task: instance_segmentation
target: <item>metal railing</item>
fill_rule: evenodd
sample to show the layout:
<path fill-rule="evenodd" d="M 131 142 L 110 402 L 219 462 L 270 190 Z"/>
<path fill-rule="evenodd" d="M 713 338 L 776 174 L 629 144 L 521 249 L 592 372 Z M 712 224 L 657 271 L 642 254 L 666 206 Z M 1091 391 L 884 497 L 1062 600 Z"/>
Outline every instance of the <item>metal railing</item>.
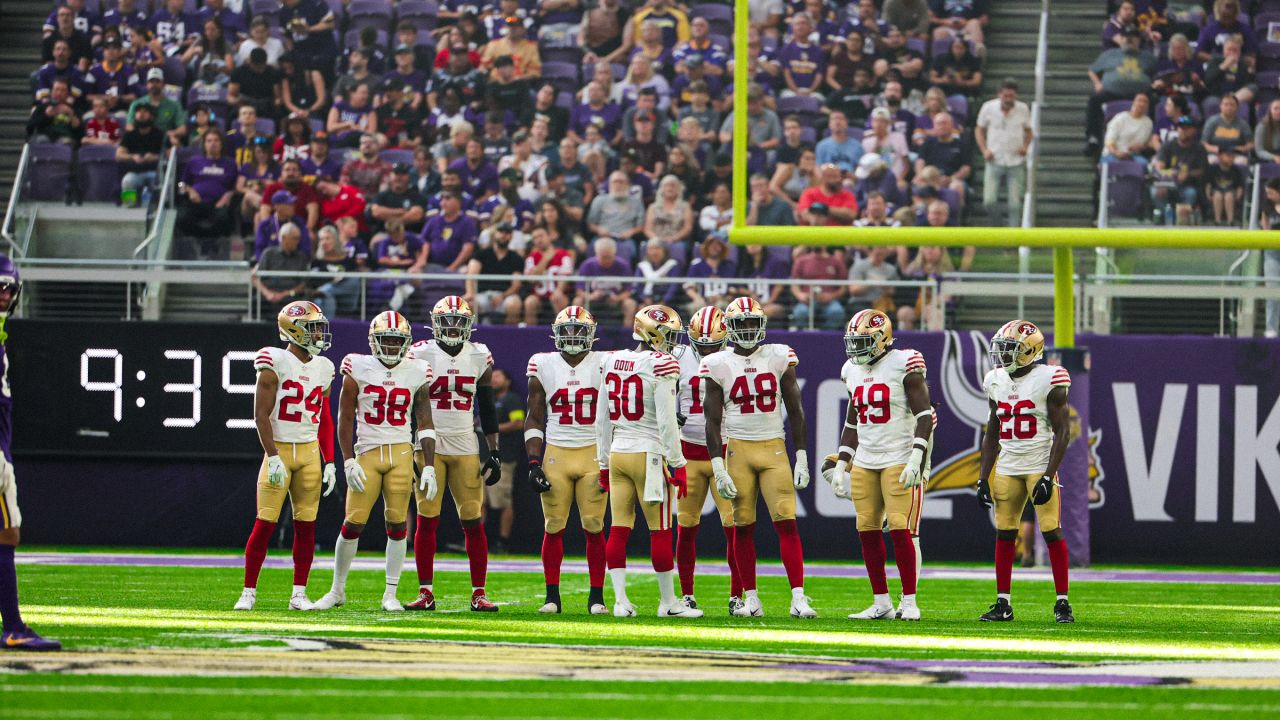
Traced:
<path fill-rule="evenodd" d="M 1027 153 L 1027 176 L 1021 223 L 1024 228 L 1034 227 L 1036 222 L 1035 205 L 1037 194 L 1037 176 L 1041 129 L 1041 120 L 1042 110 L 1045 100 L 1049 14 L 1049 0 L 1042 0 L 1035 67 L 1035 88 L 1031 111 L 1031 118 L 1033 137 Z M 1029 263 L 1029 248 L 1020 248 L 1020 259 L 1026 256 L 1024 262 Z M 1027 272 L 1024 266 L 1021 271 Z"/>
<path fill-rule="evenodd" d="M 133 255 L 135 259 L 139 258 L 143 252 L 153 245 L 164 227 L 164 223 L 169 209 L 172 204 L 175 190 L 174 176 L 176 172 L 177 162 L 177 147 L 171 147 L 168 153 L 162 181 L 160 185 L 156 212 L 149 233 L 135 249 Z"/>
<path fill-rule="evenodd" d="M 30 161 L 30 145 L 24 143 L 20 157 L 3 222 L 0 226 L 0 235 L 10 246 L 12 255 L 18 257 L 25 256 L 31 234 L 29 230 L 24 233 L 24 238 L 20 239 L 15 236 L 14 231 L 18 206 L 20 202 L 22 189 L 25 183 Z M 34 227 L 34 217 L 30 225 Z"/>

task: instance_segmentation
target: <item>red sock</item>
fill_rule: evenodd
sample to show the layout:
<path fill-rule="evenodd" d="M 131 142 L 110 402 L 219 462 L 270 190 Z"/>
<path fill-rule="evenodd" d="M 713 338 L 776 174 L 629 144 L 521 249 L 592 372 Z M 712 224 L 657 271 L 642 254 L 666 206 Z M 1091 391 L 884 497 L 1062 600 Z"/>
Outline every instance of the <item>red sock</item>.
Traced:
<path fill-rule="evenodd" d="M 674 555 L 670 530 L 650 531 L 650 554 L 653 567 L 656 572 L 668 572 L 674 569 Z"/>
<path fill-rule="evenodd" d="M 887 553 L 882 531 L 877 529 L 870 531 L 858 531 L 864 563 L 873 593 L 879 595 L 888 594 L 888 588 L 885 570 L 886 558 Z"/>
<path fill-rule="evenodd" d="M 916 593 L 917 583 L 917 568 L 915 547 L 909 530 L 890 530 L 890 536 L 894 546 L 895 558 L 901 581 L 903 595 L 912 595 Z"/>
<path fill-rule="evenodd" d="M 477 524 L 464 528 L 465 546 L 469 561 L 472 588 L 484 588 L 487 574 L 488 547 L 484 524 L 477 522 Z"/>
<path fill-rule="evenodd" d="M 433 583 L 433 567 L 437 544 L 436 531 L 439 521 L 439 517 L 426 517 L 418 514 L 414 542 L 414 558 L 420 585 L 428 585 Z"/>
<path fill-rule="evenodd" d="M 627 554 L 626 547 L 632 528 L 615 526 L 610 529 L 607 541 L 606 552 L 607 568 L 613 569 L 626 567 Z"/>
<path fill-rule="evenodd" d="M 270 538 L 274 531 L 276 523 L 257 519 L 246 544 L 245 552 L 244 588 L 256 588 L 260 571 L 265 559 Z"/>
<path fill-rule="evenodd" d="M 790 587 L 795 588 L 802 587 L 804 583 L 804 566 L 802 545 L 795 519 L 777 521 L 774 523 L 779 539 L 779 550 L 787 574 Z"/>
<path fill-rule="evenodd" d="M 756 590 L 756 551 L 754 541 L 754 531 L 755 523 L 736 527 L 734 542 L 735 557 L 743 591 Z"/>
<path fill-rule="evenodd" d="M 742 581 L 738 569 L 734 546 L 735 530 L 735 526 L 722 526 L 726 540 L 726 561 L 730 571 L 731 577 L 731 597 L 740 597 L 742 593 Z"/>
<path fill-rule="evenodd" d="M 293 585 L 306 586 L 315 552 L 315 521 L 300 521 L 294 520 L 294 535 L 292 552 L 294 567 Z"/>
<path fill-rule="evenodd" d="M 602 588 L 604 584 L 604 579 L 606 568 L 606 543 L 603 531 L 592 533 L 584 530 L 586 541 L 586 554 L 589 573 L 589 586 L 593 588 Z"/>
<path fill-rule="evenodd" d="M 544 582 L 549 585 L 559 585 L 561 568 L 564 553 L 563 544 L 563 529 L 555 533 L 545 532 L 541 550 L 541 556 L 544 572 Z"/>
<path fill-rule="evenodd" d="M 1068 572 L 1069 558 L 1068 547 L 1064 538 L 1047 544 L 1053 575 L 1056 594 L 1065 596 L 1068 592 Z"/>
<path fill-rule="evenodd" d="M 1013 539 L 1006 540 L 998 538 L 996 542 L 995 555 L 995 566 L 997 594 L 1010 594 L 1012 569 L 1015 557 L 1016 543 Z"/>
<path fill-rule="evenodd" d="M 679 526 L 677 536 L 677 563 L 680 579 L 681 591 L 683 595 L 694 595 L 694 576 L 696 561 L 696 538 L 700 526 L 696 525 L 691 527 Z"/>

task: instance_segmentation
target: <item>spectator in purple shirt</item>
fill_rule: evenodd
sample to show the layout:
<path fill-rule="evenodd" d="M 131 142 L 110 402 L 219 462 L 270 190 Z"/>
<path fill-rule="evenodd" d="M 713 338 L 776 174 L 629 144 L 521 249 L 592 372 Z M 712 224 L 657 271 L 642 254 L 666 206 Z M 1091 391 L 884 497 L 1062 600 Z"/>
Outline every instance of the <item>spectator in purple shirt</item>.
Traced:
<path fill-rule="evenodd" d="M 609 101 L 604 87 L 595 82 L 590 82 L 584 91 L 587 102 L 574 108 L 571 119 L 569 134 L 578 144 L 584 141 L 587 125 L 594 125 L 599 128 L 604 139 L 610 144 L 616 144 L 621 128 L 622 110 L 614 103 Z"/>
<path fill-rule="evenodd" d="M 736 277 L 735 265 L 729 258 L 724 238 L 718 233 L 711 233 L 706 236 L 700 247 L 700 258 L 694 261 L 688 270 L 688 277 L 692 280 L 701 278 L 702 282 L 689 282 L 684 285 L 684 291 L 687 301 L 684 309 L 691 314 L 701 307 L 712 304 L 720 306 L 730 300 L 730 279 Z"/>
<path fill-rule="evenodd" d="M 467 143 L 463 158 L 457 159 L 448 168 L 457 171 L 463 183 L 463 189 L 473 197 L 482 201 L 489 195 L 498 191 L 498 177 L 496 169 L 485 157 L 484 146 L 480 140 L 473 138 Z"/>
<path fill-rule="evenodd" d="M 1257 39 L 1252 26 L 1240 20 L 1241 8 L 1239 0 L 1218 0 L 1215 4 L 1215 16 L 1201 29 L 1197 43 L 1197 56 L 1201 61 L 1208 62 L 1215 56 L 1223 55 L 1227 39 L 1233 36 L 1239 36 L 1242 42 L 1242 54 L 1251 70 L 1256 66 L 1257 52 Z"/>
<path fill-rule="evenodd" d="M 54 43 L 52 50 L 52 60 L 41 67 L 35 74 L 35 99 L 39 100 L 49 95 L 52 89 L 54 80 L 59 79 L 65 79 L 70 87 L 72 96 L 78 103 L 83 93 L 84 76 L 78 67 L 72 62 L 70 46 L 66 41 L 60 39 Z"/>
<path fill-rule="evenodd" d="M 41 58 L 46 62 L 52 60 L 54 46 L 59 41 L 66 41 L 71 52 L 71 62 L 82 70 L 87 70 L 94 57 L 91 38 L 88 32 L 80 30 L 75 23 L 77 19 L 72 8 L 66 6 L 57 9 L 55 17 L 57 25 L 42 41 Z"/>
<path fill-rule="evenodd" d="M 217 19 L 220 23 L 228 43 L 237 44 L 247 36 L 247 29 L 244 16 L 227 8 L 225 0 L 204 0 L 203 6 L 196 14 L 196 21 L 201 28 L 209 19 Z"/>
<path fill-rule="evenodd" d="M 43 26 L 43 37 L 48 37 L 58 31 L 59 25 L 58 16 L 62 7 L 68 8 L 73 19 L 74 29 L 92 38 L 100 34 L 103 26 L 98 16 L 86 9 L 86 0 L 66 0 L 66 3 L 50 12 Z"/>
<path fill-rule="evenodd" d="M 112 26 L 116 26 L 122 30 L 127 27 L 133 29 L 142 29 L 148 26 L 146 12 L 136 9 L 136 0 L 118 0 L 116 7 L 108 10 L 102 16 L 101 23 L 104 28 Z"/>
<path fill-rule="evenodd" d="M 789 279 L 791 272 L 790 263 L 787 259 L 790 248 L 785 248 L 788 252 L 784 254 L 774 254 L 762 245 L 748 245 L 740 252 L 737 267 L 737 276 L 745 282 L 730 289 L 730 294 L 736 296 L 748 296 L 757 299 L 764 308 L 766 315 L 771 319 L 780 319 L 785 315 L 784 294 L 786 286 L 772 281 Z"/>
<path fill-rule="evenodd" d="M 782 67 L 784 87 L 780 96 L 787 97 L 800 95 L 822 96 L 818 91 L 824 77 L 824 50 L 808 41 L 813 31 L 813 22 L 806 13 L 799 13 L 792 17 L 793 41 L 779 49 L 778 60 Z"/>
<path fill-rule="evenodd" d="M 427 259 L 431 264 L 443 267 L 446 271 L 455 272 L 466 266 L 474 251 L 478 235 L 477 224 L 473 218 L 462 212 L 461 199 L 458 193 L 444 190 L 441 197 L 441 212 L 428 220 L 423 231 L 423 241 L 429 244 Z"/>
<path fill-rule="evenodd" d="M 166 0 L 165 5 L 149 18 L 152 31 L 169 56 L 181 54 L 197 37 L 200 25 L 184 9 L 184 0 Z"/>
<path fill-rule="evenodd" d="M 580 283 L 573 304 L 589 307 L 596 316 L 607 315 L 611 317 L 617 315 L 625 327 L 629 327 L 638 307 L 629 284 L 614 280 L 602 281 L 588 281 Z M 629 263 L 618 255 L 618 246 L 615 240 L 609 237 L 599 237 L 594 242 L 594 256 L 586 260 L 578 269 L 577 274 L 588 277 L 630 277 L 633 272 Z"/>
<path fill-rule="evenodd" d="M 202 139 L 202 152 L 189 160 L 181 179 L 186 198 L 179 211 L 178 226 L 185 234 L 199 238 L 203 253 L 213 255 L 220 241 L 229 235 L 233 227 L 234 211 L 232 204 L 238 173 L 233 159 L 223 155 L 223 135 L 216 127 L 206 131 Z"/>
<path fill-rule="evenodd" d="M 393 275 L 405 272 L 413 273 L 422 272 L 426 266 L 427 246 L 421 238 L 406 232 L 402 222 L 397 218 L 392 218 L 385 224 L 386 234 L 374 240 L 372 248 L 373 264 L 376 271 Z M 388 306 L 393 310 L 399 310 L 416 289 L 416 282 L 397 279 L 380 280 L 369 283 L 371 294 L 384 293 L 389 289 L 392 293 Z"/>
<path fill-rule="evenodd" d="M 137 77 L 132 66 L 122 60 L 123 49 L 119 40 L 109 40 L 104 43 L 102 61 L 92 67 L 86 80 L 86 90 L 90 100 L 101 97 L 107 104 L 108 109 L 114 112 L 123 112 L 136 98 Z"/>
<path fill-rule="evenodd" d="M 279 244 L 279 237 L 282 228 L 295 222 L 295 197 L 286 190 L 278 190 L 270 199 L 273 213 L 256 227 L 254 254 L 255 262 L 259 260 L 266 249 Z M 308 232 L 305 224 L 297 222 L 296 226 L 300 232 L 299 247 L 304 254 L 309 256 L 311 247 Z"/>
<path fill-rule="evenodd" d="M 309 156 L 301 161 L 304 175 L 312 183 L 316 177 L 327 176 L 333 178 L 337 178 L 341 176 L 344 163 L 342 157 L 331 154 L 328 133 L 320 130 L 311 137 Z"/>

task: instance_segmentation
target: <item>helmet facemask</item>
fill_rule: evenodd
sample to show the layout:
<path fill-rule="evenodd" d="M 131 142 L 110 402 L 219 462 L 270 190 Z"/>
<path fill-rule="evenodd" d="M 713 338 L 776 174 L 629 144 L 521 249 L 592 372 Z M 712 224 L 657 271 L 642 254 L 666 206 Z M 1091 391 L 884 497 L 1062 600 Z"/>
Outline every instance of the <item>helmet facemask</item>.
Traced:
<path fill-rule="evenodd" d="M 468 341 L 471 335 L 474 318 L 469 315 L 461 313 L 443 313 L 432 316 L 432 332 L 435 339 L 442 344 L 454 346 L 460 345 Z"/>
<path fill-rule="evenodd" d="M 315 356 L 323 352 L 331 347 L 331 334 L 329 330 L 329 323 L 326 318 L 307 320 L 298 320 L 294 323 L 299 330 L 299 338 L 290 340 L 301 347 L 311 356 Z"/>
<path fill-rule="evenodd" d="M 756 315 L 733 315 L 725 318 L 729 339 L 735 346 L 747 349 L 755 348 L 764 339 L 767 317 Z"/>
<path fill-rule="evenodd" d="M 690 346 L 696 348 L 700 355 L 706 355 L 719 350 L 724 347 L 727 337 L 718 340 L 705 338 L 701 339 L 694 337 L 692 333 L 687 333 L 687 340 Z"/>
<path fill-rule="evenodd" d="M 576 355 L 588 351 L 591 347 L 595 340 L 595 324 L 578 321 L 568 321 L 553 325 L 553 340 L 557 350 L 572 355 Z"/>
<path fill-rule="evenodd" d="M 396 365 L 404 358 L 408 351 L 411 343 L 411 336 L 394 329 L 385 329 L 370 334 L 369 344 L 372 354 L 379 360 L 389 367 Z"/>
<path fill-rule="evenodd" d="M 844 336 L 845 349 L 847 357 L 856 365 L 867 365 L 878 356 L 880 348 L 876 338 L 872 336 L 853 333 L 849 333 Z"/>
<path fill-rule="evenodd" d="M 993 339 L 988 354 L 993 367 L 1010 371 L 1018 368 L 1018 359 L 1023 351 L 1023 343 L 1019 340 L 1015 339 L 998 337 Z"/>

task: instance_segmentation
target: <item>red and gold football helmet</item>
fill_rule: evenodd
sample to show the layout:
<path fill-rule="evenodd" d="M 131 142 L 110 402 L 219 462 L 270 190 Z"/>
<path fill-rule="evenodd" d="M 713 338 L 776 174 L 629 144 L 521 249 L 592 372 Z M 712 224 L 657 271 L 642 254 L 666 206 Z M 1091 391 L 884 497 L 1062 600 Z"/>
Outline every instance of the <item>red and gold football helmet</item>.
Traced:
<path fill-rule="evenodd" d="M 721 310 L 714 306 L 706 306 L 697 311 L 690 319 L 688 327 L 688 335 L 690 343 L 704 353 L 719 350 L 726 342 L 728 333 L 724 320 L 724 316 Z"/>
<path fill-rule="evenodd" d="M 287 304 L 278 314 L 277 321 L 280 339 L 299 346 L 311 356 L 315 356 L 331 347 L 331 335 L 329 331 L 329 322 L 319 307 L 311 301 L 301 300 Z"/>
<path fill-rule="evenodd" d="M 412 334 L 411 325 L 402 314 L 392 311 L 380 312 L 371 322 L 369 329 L 369 344 L 372 354 L 387 366 L 394 366 L 400 362 L 407 353 L 412 343 Z"/>
<path fill-rule="evenodd" d="M 460 345 L 469 340 L 475 320 L 474 312 L 469 305 L 461 296 L 449 295 L 437 302 L 431 312 L 431 330 L 435 339 L 443 345 Z"/>
<path fill-rule="evenodd" d="M 893 334 L 892 323 L 888 315 L 881 311 L 873 309 L 867 309 L 856 313 L 847 325 L 844 341 L 847 356 L 855 364 L 867 364 L 888 350 L 893 345 Z"/>
<path fill-rule="evenodd" d="M 724 312 L 724 321 L 729 339 L 734 345 L 746 349 L 754 348 L 764 339 L 767 322 L 767 316 L 759 302 L 750 297 L 740 297 L 733 301 Z"/>
<path fill-rule="evenodd" d="M 1026 320 L 1018 319 L 1005 324 L 993 336 L 989 352 L 989 356 L 994 367 L 1004 369 L 1011 372 L 1034 363 L 1042 357 L 1044 351 L 1045 337 L 1036 325 Z"/>
<path fill-rule="evenodd" d="M 582 306 L 570 305 L 557 314 L 552 327 L 554 344 L 557 350 L 572 355 L 579 354 L 590 350 L 596 339 L 597 324 L 592 314 Z"/>
<path fill-rule="evenodd" d="M 640 309 L 635 316 L 633 327 L 633 338 L 647 345 L 653 350 L 659 352 L 677 354 L 677 349 L 682 349 L 679 342 L 683 329 L 683 325 L 676 311 L 666 305 L 650 305 Z"/>

